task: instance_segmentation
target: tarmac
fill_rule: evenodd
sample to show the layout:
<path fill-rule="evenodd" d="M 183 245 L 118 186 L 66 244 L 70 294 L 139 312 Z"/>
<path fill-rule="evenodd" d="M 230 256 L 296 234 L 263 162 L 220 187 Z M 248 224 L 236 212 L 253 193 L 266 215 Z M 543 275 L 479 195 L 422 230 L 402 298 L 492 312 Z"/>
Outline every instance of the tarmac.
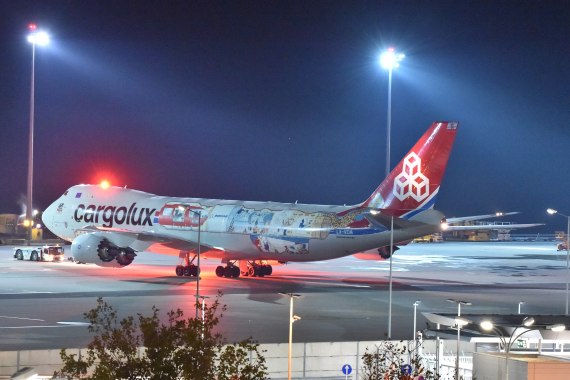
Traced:
<path fill-rule="evenodd" d="M 208 304 L 221 291 L 221 303 L 227 306 L 219 325 L 219 331 L 229 343 L 249 337 L 261 343 L 287 342 L 289 325 L 289 299 L 279 293 L 296 293 L 302 296 L 294 301 L 294 313 L 302 318 L 294 324 L 293 342 L 369 341 L 387 339 L 389 331 L 389 261 L 362 261 L 350 256 L 342 259 L 308 263 L 293 263 L 273 268 L 273 275 L 262 278 L 217 278 L 214 272 L 218 260 L 203 260 L 200 293 Z M 152 305 L 158 306 L 163 316 L 168 311 L 180 308 L 189 318 L 195 315 L 196 278 L 176 277 L 173 270 L 179 258 L 144 252 L 140 253 L 133 264 L 124 268 L 107 268 L 70 262 L 54 263 L 15 261 L 12 246 L 0 246 L 0 350 L 56 349 L 86 346 L 91 339 L 83 314 L 94 307 L 98 297 L 102 297 L 119 311 L 120 316 L 151 313 Z M 485 242 L 469 243 L 445 242 L 429 244 L 414 243 L 401 248 L 393 257 L 391 339 L 411 339 L 413 335 L 414 300 L 422 301 L 417 308 L 417 331 L 426 328 L 428 323 L 421 313 L 455 313 L 457 306 L 446 299 L 465 300 L 473 305 L 461 307 L 464 313 L 516 314 L 521 300 L 521 314 L 564 314 L 567 292 L 566 251 L 557 252 L 555 242 Z"/>

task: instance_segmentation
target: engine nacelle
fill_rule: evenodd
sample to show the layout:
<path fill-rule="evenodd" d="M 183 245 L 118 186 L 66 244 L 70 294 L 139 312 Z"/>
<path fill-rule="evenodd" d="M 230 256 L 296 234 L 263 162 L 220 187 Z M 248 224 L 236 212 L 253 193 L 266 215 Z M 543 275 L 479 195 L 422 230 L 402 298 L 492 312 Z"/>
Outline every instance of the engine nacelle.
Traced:
<path fill-rule="evenodd" d="M 100 266 L 107 267 L 123 267 L 132 263 L 136 255 L 135 251 L 131 248 L 127 247 L 125 248 L 119 247 L 110 242 L 104 235 L 104 233 L 90 233 L 80 235 L 73 240 L 71 247 L 71 254 L 75 261 L 85 263 L 93 263 Z"/>
<path fill-rule="evenodd" d="M 390 248 L 389 246 L 383 246 L 385 247 L 381 247 L 377 250 L 379 254 L 382 259 L 389 259 L 391 255 Z M 397 246 L 393 246 L 392 249 L 392 254 L 394 254 L 400 248 Z"/>

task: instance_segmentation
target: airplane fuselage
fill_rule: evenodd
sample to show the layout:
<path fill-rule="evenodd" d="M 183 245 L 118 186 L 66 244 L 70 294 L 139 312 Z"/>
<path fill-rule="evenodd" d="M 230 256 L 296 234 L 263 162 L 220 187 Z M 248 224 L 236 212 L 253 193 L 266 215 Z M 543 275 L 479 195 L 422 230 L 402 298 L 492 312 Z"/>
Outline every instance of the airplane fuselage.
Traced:
<path fill-rule="evenodd" d="M 139 191 L 116 187 L 104 189 L 95 185 L 78 185 L 71 188 L 51 206 L 48 215 L 51 231 L 70 242 L 88 226 L 120 235 L 122 230 L 153 236 L 154 240 L 182 242 L 187 241 L 197 242 L 200 232 L 200 245 L 205 256 L 234 260 L 314 261 L 340 257 L 388 245 L 390 241 L 390 228 L 370 224 L 362 215 L 368 209 L 355 206 L 334 206 L 219 200 L 196 198 L 163 197 Z M 416 228 L 394 231 L 394 243 L 408 240 L 419 234 L 428 234 L 438 230 L 442 214 L 433 210 L 424 210 L 423 217 L 432 220 L 433 224 L 422 224 Z M 141 247 L 139 242 L 137 247 L 152 250 L 151 244 Z"/>

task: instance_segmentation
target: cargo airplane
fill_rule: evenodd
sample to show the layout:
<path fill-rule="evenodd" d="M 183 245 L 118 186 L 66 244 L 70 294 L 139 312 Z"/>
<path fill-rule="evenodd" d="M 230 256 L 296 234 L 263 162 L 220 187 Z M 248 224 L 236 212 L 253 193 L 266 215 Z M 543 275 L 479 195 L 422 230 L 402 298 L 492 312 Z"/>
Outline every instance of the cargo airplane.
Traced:
<path fill-rule="evenodd" d="M 388 259 L 400 243 L 404 244 L 414 238 L 440 231 L 445 216 L 434 207 L 458 127 L 458 122 L 434 122 L 388 176 L 364 202 L 350 206 L 311 205 L 306 204 L 163 197 L 122 187 L 91 185 L 77 185 L 70 188 L 43 212 L 43 222 L 56 235 L 71 242 L 71 254 L 76 261 L 110 267 L 123 267 L 133 263 L 139 251 L 178 254 L 181 260 L 175 271 L 177 276 L 198 276 L 198 269 L 194 263 L 196 256 L 221 259 L 222 264 L 215 269 L 218 277 L 261 276 L 271 275 L 273 265 L 291 262 L 321 261 L 351 255 L 366 259 Z"/>

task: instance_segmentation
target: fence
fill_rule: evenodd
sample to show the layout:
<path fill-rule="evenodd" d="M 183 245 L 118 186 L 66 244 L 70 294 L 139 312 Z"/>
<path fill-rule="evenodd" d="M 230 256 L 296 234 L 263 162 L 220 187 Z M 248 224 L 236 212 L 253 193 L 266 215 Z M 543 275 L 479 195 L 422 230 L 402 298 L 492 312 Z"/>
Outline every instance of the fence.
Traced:
<path fill-rule="evenodd" d="M 373 353 L 382 345 L 383 341 L 359 341 L 355 342 L 326 342 L 294 343 L 292 349 L 292 379 L 319 379 L 360 380 L 364 379 L 362 370 L 363 366 L 362 357 L 367 351 Z M 25 367 L 31 367 L 41 376 L 49 376 L 62 365 L 58 350 L 23 350 L 0 352 L 0 377 L 8 376 Z M 430 340 L 422 342 L 418 354 L 423 358 L 425 366 L 435 372 L 439 366 L 439 371 L 442 380 L 454 379 L 456 341 Z M 270 378 L 276 380 L 287 379 L 288 343 L 279 344 L 261 344 L 260 347 L 266 360 Z M 473 343 L 461 342 L 460 363 L 460 374 L 462 379 L 471 380 L 472 366 L 472 352 L 476 349 Z M 86 349 L 69 349 L 67 353 L 85 354 Z M 410 347 L 414 345 L 414 341 L 404 341 L 396 343 Z M 349 375 L 344 375 L 342 369 L 348 365 L 352 370 Z M 145 348 L 140 348 L 141 354 Z"/>

